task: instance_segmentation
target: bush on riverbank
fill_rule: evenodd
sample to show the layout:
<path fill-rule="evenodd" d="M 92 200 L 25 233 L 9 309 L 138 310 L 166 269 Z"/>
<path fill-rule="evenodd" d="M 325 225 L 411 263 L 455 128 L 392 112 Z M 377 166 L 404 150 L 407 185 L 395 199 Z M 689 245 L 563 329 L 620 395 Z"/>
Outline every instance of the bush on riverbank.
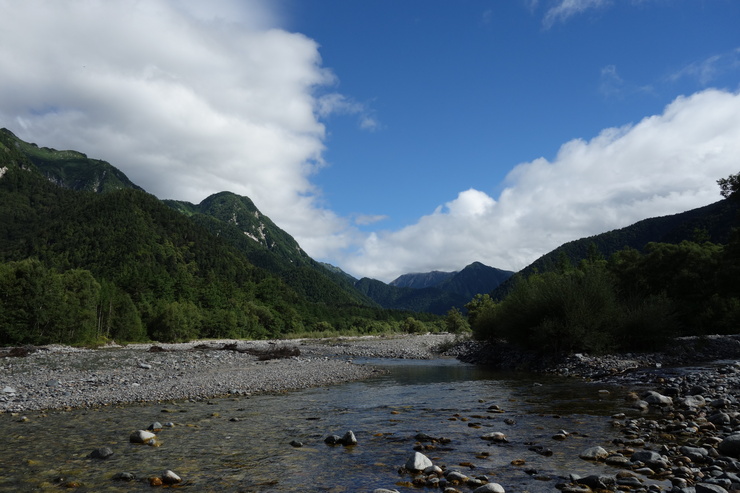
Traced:
<path fill-rule="evenodd" d="M 736 233 L 728 246 L 684 241 L 680 245 L 651 243 L 644 254 L 630 248 L 618 252 L 607 261 L 597 257 L 583 261 L 575 267 L 563 263 L 559 270 L 537 274 L 518 280 L 511 293 L 500 303 L 479 296 L 470 303 L 471 325 L 477 338 L 487 340 L 502 338 L 525 348 L 549 352 L 585 352 L 602 353 L 614 350 L 636 351 L 660 349 L 671 337 L 717 333 L 737 333 L 740 328 L 740 290 L 736 283 L 740 265 L 740 234 Z"/>

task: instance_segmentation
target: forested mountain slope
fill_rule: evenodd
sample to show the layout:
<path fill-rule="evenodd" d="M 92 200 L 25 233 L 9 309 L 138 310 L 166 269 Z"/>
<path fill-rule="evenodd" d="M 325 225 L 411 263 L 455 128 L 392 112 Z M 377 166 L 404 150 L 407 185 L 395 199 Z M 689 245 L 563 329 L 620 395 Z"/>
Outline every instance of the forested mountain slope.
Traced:
<path fill-rule="evenodd" d="M 59 186 L 37 167 L 33 160 L 40 151 L 47 161 L 64 162 L 71 155 L 79 167 L 84 155 L 45 149 L 21 142 L 10 132 L 0 132 L 0 263 L 0 291 L 5 292 L 0 320 L 0 344 L 14 342 L 38 343 L 63 336 L 69 342 L 110 338 L 176 340 L 200 337 L 275 337 L 310 330 L 344 330 L 359 327 L 369 331 L 377 321 L 395 323 L 408 315 L 377 309 L 343 279 L 344 286 L 331 281 L 326 270 L 305 255 L 288 235 L 281 236 L 278 227 L 271 233 L 276 240 L 266 246 L 215 218 L 223 202 L 244 204 L 246 199 L 223 193 L 204 201 L 203 210 L 214 215 L 195 210 L 186 215 L 134 186 L 119 186 L 71 187 Z M 75 321 L 58 316 L 54 306 L 80 304 L 83 315 Z M 283 251 L 275 252 L 268 247 L 282 242 Z M 286 252 L 294 255 L 295 264 L 285 257 Z M 269 218 L 261 217 L 262 224 L 268 224 Z"/>

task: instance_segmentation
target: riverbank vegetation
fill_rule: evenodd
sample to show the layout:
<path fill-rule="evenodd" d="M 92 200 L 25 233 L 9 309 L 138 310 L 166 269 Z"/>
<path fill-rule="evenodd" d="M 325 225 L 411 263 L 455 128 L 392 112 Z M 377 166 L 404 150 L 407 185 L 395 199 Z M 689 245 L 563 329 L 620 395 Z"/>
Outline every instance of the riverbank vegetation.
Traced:
<path fill-rule="evenodd" d="M 566 258 L 562 258 L 555 269 L 518 277 L 508 295 L 500 302 L 487 295 L 479 295 L 467 305 L 470 321 L 477 338 L 487 340 L 504 339 L 525 348 L 551 352 L 583 352 L 634 351 L 659 349 L 673 337 L 686 335 L 733 334 L 740 330 L 740 231 L 735 228 L 728 243 L 723 245 L 705 241 L 683 241 L 677 244 L 651 243 L 642 251 L 627 247 L 604 260 L 594 247 L 587 258 L 574 265 Z M 719 181 L 723 195 L 729 200 L 738 200 L 738 174 Z"/>

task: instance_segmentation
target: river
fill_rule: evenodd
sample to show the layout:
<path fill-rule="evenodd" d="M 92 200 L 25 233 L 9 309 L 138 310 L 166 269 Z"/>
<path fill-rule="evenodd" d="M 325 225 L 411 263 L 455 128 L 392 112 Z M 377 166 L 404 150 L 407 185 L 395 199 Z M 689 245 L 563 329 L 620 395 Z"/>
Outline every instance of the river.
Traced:
<path fill-rule="evenodd" d="M 609 415 L 625 411 L 624 389 L 589 383 L 580 380 L 519 373 L 501 373 L 447 359 L 430 360 L 364 360 L 389 371 L 370 380 L 279 394 L 217 399 L 198 402 L 176 402 L 104 407 L 98 409 L 29 413 L 27 422 L 8 414 L 0 415 L 0 430 L 4 442 L 0 450 L 0 491 L 55 491 L 75 485 L 77 491 L 153 491 L 144 478 L 159 475 L 168 468 L 184 479 L 177 489 L 189 491 L 262 492 L 371 492 L 376 488 L 396 489 L 402 493 L 426 491 L 409 485 L 413 477 L 398 470 L 414 452 L 418 432 L 450 440 L 424 453 L 442 468 L 455 468 L 470 476 L 484 475 L 505 487 L 507 492 L 551 492 L 570 472 L 584 475 L 616 470 L 578 459 L 579 452 L 598 444 L 608 449 L 618 432 L 611 427 Z M 131 431 L 145 428 L 155 421 L 174 424 L 158 433 L 159 447 L 128 443 Z M 325 445 L 324 437 L 334 434 L 342 436 L 347 430 L 353 430 L 359 444 L 350 447 Z M 494 444 L 480 438 L 492 430 L 506 433 L 509 443 Z M 91 450 L 110 446 L 115 455 L 105 460 L 87 458 Z M 114 474 L 127 471 L 143 480 L 128 482 L 113 480 Z M 554 452 L 546 457 L 529 449 L 538 444 Z M 556 441 L 551 438 L 561 429 L 571 433 L 566 440 Z M 526 465 L 512 466 L 514 459 L 523 459 Z M 291 446 L 290 441 L 303 442 L 303 447 Z M 494 404 L 504 412 L 492 412 Z"/>

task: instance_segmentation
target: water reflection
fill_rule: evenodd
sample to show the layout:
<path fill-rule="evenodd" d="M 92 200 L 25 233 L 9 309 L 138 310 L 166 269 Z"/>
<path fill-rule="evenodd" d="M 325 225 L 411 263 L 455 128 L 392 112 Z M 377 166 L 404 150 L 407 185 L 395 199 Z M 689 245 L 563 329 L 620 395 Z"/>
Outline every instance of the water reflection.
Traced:
<path fill-rule="evenodd" d="M 82 485 L 77 491 L 152 491 L 146 482 L 122 483 L 112 480 L 115 474 L 126 470 L 144 479 L 171 468 L 186 480 L 181 488 L 193 491 L 276 492 L 303 491 L 361 492 L 383 487 L 405 492 L 420 491 L 396 484 L 411 479 L 398 473 L 398 469 L 413 452 L 417 432 L 451 439 L 448 445 L 426 453 L 438 464 L 465 470 L 470 475 L 487 474 L 511 491 L 554 491 L 554 481 L 536 481 L 520 467 L 510 465 L 513 459 L 524 458 L 528 467 L 555 478 L 574 472 L 585 474 L 600 473 L 607 467 L 588 463 L 576 458 L 582 450 L 594 445 L 608 446 L 612 433 L 604 416 L 622 410 L 622 391 L 571 380 L 512 373 L 502 374 L 452 360 L 408 361 L 369 361 L 390 371 L 371 380 L 283 394 L 213 400 L 209 402 L 186 402 L 102 408 L 94 411 L 31 413 L 29 422 L 19 423 L 17 417 L 0 415 L 0 430 L 7 439 L 0 451 L 0 489 L 4 491 L 58 490 L 64 482 L 79 481 Z M 161 447 L 128 444 L 128 433 L 156 421 L 171 421 L 176 425 L 160 433 Z M 328 434 L 341 434 L 352 429 L 360 442 L 356 447 L 329 447 L 322 442 Z M 85 458 L 94 448 L 110 446 L 116 454 L 105 462 Z M 504 431 L 511 442 L 494 446 L 479 437 L 490 431 Z M 553 455 L 547 458 L 528 449 L 535 443 L 553 450 Z M 557 443 L 550 437 L 562 428 L 572 433 L 568 440 Z M 490 412 L 490 405 L 499 405 L 505 413 Z M 292 439 L 305 444 L 299 448 L 290 446 Z"/>

